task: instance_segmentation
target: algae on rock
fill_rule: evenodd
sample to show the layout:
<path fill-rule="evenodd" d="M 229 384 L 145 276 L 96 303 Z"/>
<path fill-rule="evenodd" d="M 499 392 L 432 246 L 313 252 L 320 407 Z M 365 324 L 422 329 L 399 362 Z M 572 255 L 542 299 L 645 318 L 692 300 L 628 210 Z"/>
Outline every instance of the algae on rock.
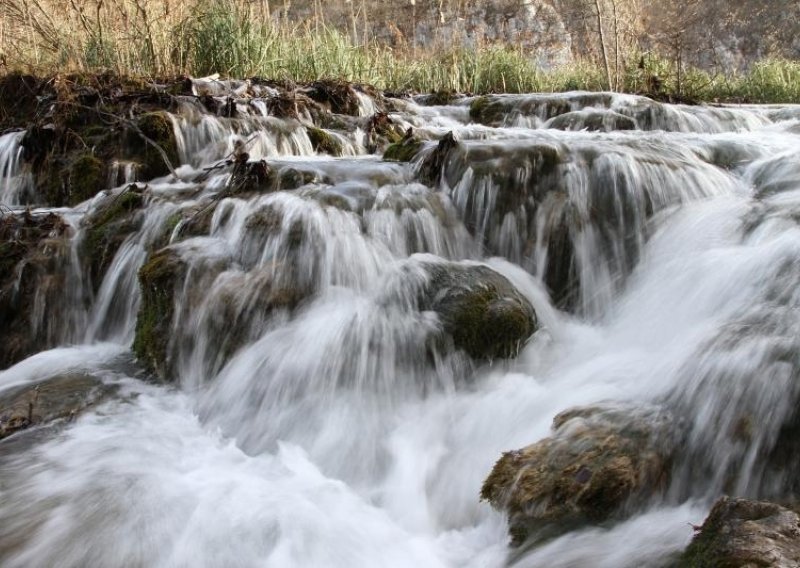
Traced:
<path fill-rule="evenodd" d="M 800 514 L 774 503 L 724 497 L 717 501 L 700 529 L 674 566 L 682 568 L 748 568 L 752 567 L 775 568 L 794 568 L 800 565 Z"/>
<path fill-rule="evenodd" d="M 175 310 L 175 297 L 177 288 L 184 280 L 187 270 L 187 265 L 174 248 L 167 247 L 151 255 L 139 271 L 139 278 L 142 297 L 136 324 L 135 336 L 133 350 L 142 364 L 149 370 L 165 381 L 172 377 L 173 365 L 170 356 L 171 331 Z"/>
<path fill-rule="evenodd" d="M 513 358 L 528 338 L 537 328 L 537 318 L 532 306 L 506 278 L 487 266 L 450 263 L 425 263 L 425 269 L 428 274 L 428 281 L 422 292 L 419 306 L 424 310 L 432 310 L 438 314 L 444 332 L 452 339 L 453 345 L 477 359 Z"/>
<path fill-rule="evenodd" d="M 520 545 L 530 539 L 538 541 L 552 537 L 585 524 L 595 524 L 619 517 L 632 507 L 663 489 L 669 476 L 675 441 L 670 427 L 671 419 L 663 410 L 623 406 L 595 406 L 568 410 L 554 418 L 554 435 L 523 449 L 504 453 L 483 484 L 480 497 L 497 509 L 507 513 L 512 544 Z"/>

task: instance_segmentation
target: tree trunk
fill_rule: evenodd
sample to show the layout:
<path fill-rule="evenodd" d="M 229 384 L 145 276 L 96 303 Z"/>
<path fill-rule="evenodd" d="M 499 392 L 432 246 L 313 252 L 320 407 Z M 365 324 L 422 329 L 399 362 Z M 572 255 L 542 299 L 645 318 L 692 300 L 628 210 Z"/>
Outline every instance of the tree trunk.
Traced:
<path fill-rule="evenodd" d="M 607 86 L 608 90 L 612 88 L 612 81 L 611 72 L 603 29 L 602 20 L 602 13 L 600 4 L 600 0 L 594 0 L 596 11 L 598 31 L 600 41 L 602 58 L 606 74 Z"/>

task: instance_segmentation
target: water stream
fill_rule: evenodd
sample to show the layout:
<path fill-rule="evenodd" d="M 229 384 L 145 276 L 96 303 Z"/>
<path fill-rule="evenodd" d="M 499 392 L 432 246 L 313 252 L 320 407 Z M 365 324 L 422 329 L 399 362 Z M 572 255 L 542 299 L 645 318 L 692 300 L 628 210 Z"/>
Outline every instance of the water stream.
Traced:
<path fill-rule="evenodd" d="M 65 371 L 91 372 L 119 389 L 116 396 L 89 410 L 57 433 L 19 451 L 0 451 L 0 562 L 3 566 L 534 567 L 661 567 L 686 546 L 714 499 L 722 494 L 781 499 L 793 494 L 796 469 L 773 466 L 767 457 L 777 449 L 800 401 L 800 111 L 794 107 L 699 108 L 663 105 L 628 96 L 589 97 L 581 93 L 552 97 L 500 97 L 504 119 L 492 127 L 471 122 L 467 101 L 439 107 L 397 100 L 392 118 L 427 140 L 416 162 L 390 163 L 366 152 L 363 129 L 336 131 L 344 156 L 317 156 L 299 119 L 275 119 L 259 101 L 248 101 L 244 118 L 222 119 L 187 103 L 173 118 L 182 162 L 177 175 L 149 181 L 141 226 L 124 240 L 95 291 L 80 267 L 81 221 L 109 198 L 103 195 L 64 212 L 76 228 L 65 266 L 74 275 L 60 311 L 32 315 L 32 322 L 52 323 L 57 345 L 0 372 L 0 392 Z M 510 549 L 505 516 L 479 500 L 480 486 L 503 451 L 521 448 L 550 435 L 553 416 L 569 408 L 610 401 L 668 407 L 684 437 L 666 492 L 624 520 L 574 530 L 533 548 Z M 437 315 L 419 309 L 416 299 L 428 265 L 484 263 L 509 279 L 534 307 L 541 327 L 512 360 L 477 361 L 450 347 L 429 351 Z M 132 347 L 141 300 L 137 274 L 175 212 L 213 206 L 207 232 L 185 239 L 174 229 L 169 250 L 186 266 L 165 345 L 175 382 L 167 385 L 148 380 L 133 362 Z M 251 157 L 303 180 L 296 190 L 217 197 L 231 174 L 204 169 L 229 155 L 245 140 Z M 0 137 L 0 197 L 14 207 L 29 186 L 18 160 L 19 132 Z M 450 130 L 459 142 L 434 181 L 420 175 L 421 161 Z M 572 129 L 554 130 L 547 108 L 554 98 L 570 107 Z M 289 307 L 260 310 L 266 288 L 298 294 Z M 122 165 L 109 190 L 113 196 L 124 191 L 136 173 Z M 608 130 L 619 115 L 634 120 L 634 130 Z M 375 103 L 363 94 L 360 115 L 372 115 Z M 599 132 L 585 125 L 597 114 L 604 116 Z M 747 437 L 730 435 L 745 421 Z"/>

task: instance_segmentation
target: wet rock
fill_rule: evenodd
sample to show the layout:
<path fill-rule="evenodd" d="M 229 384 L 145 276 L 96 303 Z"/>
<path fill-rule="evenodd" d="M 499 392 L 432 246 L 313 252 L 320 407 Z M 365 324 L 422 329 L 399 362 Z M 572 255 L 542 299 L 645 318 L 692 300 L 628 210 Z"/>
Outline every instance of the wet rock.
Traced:
<path fill-rule="evenodd" d="M 314 127 L 308 127 L 307 132 L 313 148 L 317 153 L 324 154 L 328 154 L 334 156 L 341 156 L 343 150 L 341 142 L 332 134 L 322 129 Z"/>
<path fill-rule="evenodd" d="M 536 117 L 543 121 L 570 112 L 572 106 L 569 99 L 565 97 L 538 95 L 521 95 L 517 96 L 501 95 L 486 95 L 473 99 L 470 105 L 470 118 L 475 122 L 489 126 L 498 127 L 511 123 L 518 116 L 530 117 Z"/>
<path fill-rule="evenodd" d="M 185 239 L 200 236 L 209 235 L 211 230 L 211 226 L 216 206 L 216 202 L 209 203 L 204 202 L 199 205 L 189 209 L 182 210 L 180 218 L 177 239 Z"/>
<path fill-rule="evenodd" d="M 502 125 L 506 117 L 507 109 L 500 100 L 487 96 L 476 97 L 470 104 L 469 113 L 471 119 L 475 122 L 491 126 L 498 126 Z"/>
<path fill-rule="evenodd" d="M 421 139 L 414 135 L 412 129 L 409 128 L 403 139 L 388 146 L 383 155 L 383 159 L 387 161 L 406 162 L 410 162 L 418 153 L 422 147 L 423 143 Z"/>
<path fill-rule="evenodd" d="M 436 185 L 443 174 L 445 167 L 452 152 L 458 148 L 459 143 L 455 138 L 453 132 L 447 132 L 441 139 L 434 150 L 429 154 L 425 158 L 420 165 L 419 171 L 422 181 L 432 185 Z"/>
<path fill-rule="evenodd" d="M 404 134 L 401 127 L 392 120 L 388 113 L 382 112 L 378 112 L 368 119 L 366 130 L 366 147 L 368 152 L 375 153 L 380 149 L 402 141 L 404 137 Z"/>
<path fill-rule="evenodd" d="M 701 528 L 676 564 L 682 568 L 747 568 L 754 567 L 777 568 L 793 568 L 800 565 L 800 514 L 774 503 L 722 497 L 714 506 Z"/>
<path fill-rule="evenodd" d="M 187 264 L 175 248 L 167 247 L 151 255 L 139 271 L 139 279 L 142 298 L 137 318 L 133 350 L 144 367 L 162 379 L 166 380 L 172 377 L 173 363 L 169 357 L 172 325 L 176 307 L 176 293 L 183 284 L 188 270 Z"/>
<path fill-rule="evenodd" d="M 429 94 L 420 96 L 415 98 L 416 102 L 422 105 L 431 106 L 439 106 L 450 105 L 464 98 L 464 95 L 455 91 L 449 90 L 439 90 L 441 91 L 436 91 Z"/>
<path fill-rule="evenodd" d="M 310 184 L 317 183 L 321 181 L 317 172 L 291 167 L 284 167 L 279 171 L 277 179 L 278 183 L 276 189 L 285 191 L 297 189 Z"/>
<path fill-rule="evenodd" d="M 497 509 L 507 513 L 512 543 L 517 546 L 528 540 L 537 541 L 563 533 L 585 524 L 596 524 L 623 516 L 628 510 L 662 489 L 668 479 L 674 442 L 670 429 L 670 417 L 661 410 L 623 406 L 594 406 L 568 410 L 555 417 L 552 436 L 520 450 L 504 453 L 482 486 L 481 496 Z"/>
<path fill-rule="evenodd" d="M 265 270 L 259 269 L 244 273 L 229 274 L 225 281 L 214 287 L 213 298 L 208 304 L 209 309 L 204 315 L 202 326 L 204 333 L 216 340 L 208 348 L 204 354 L 209 360 L 209 367 L 216 372 L 221 369 L 240 348 L 255 341 L 263 334 L 271 319 L 280 313 L 292 313 L 310 294 L 309 288 L 299 285 L 292 273 L 297 269 L 289 264 Z"/>
<path fill-rule="evenodd" d="M 100 204 L 84 219 L 85 235 L 81 245 L 81 256 L 88 265 L 91 281 L 94 288 L 99 288 L 105 274 L 123 242 L 132 234 L 140 229 L 143 221 L 141 211 L 145 204 L 144 188 L 133 183 L 120 193 L 106 196 Z"/>
<path fill-rule="evenodd" d="M 360 102 L 355 88 L 363 89 L 367 87 L 357 86 L 343 81 L 331 80 L 320 80 L 312 83 L 303 90 L 306 95 L 327 110 L 333 113 L 355 116 L 360 115 Z M 377 97 L 378 93 L 374 91 L 373 95 Z"/>
<path fill-rule="evenodd" d="M 283 91 L 265 101 L 270 115 L 280 118 L 289 118 L 300 119 L 307 115 L 312 116 L 318 123 L 318 117 L 324 113 L 323 109 L 313 100 L 306 95 L 295 91 Z"/>
<path fill-rule="evenodd" d="M 70 263 L 70 228 L 62 218 L 54 213 L 39 215 L 26 212 L 19 215 L 10 214 L 0 215 L 0 323 L 0 346 L 0 368 L 5 368 L 38 351 L 52 346 L 58 338 L 59 325 L 63 310 L 69 309 L 63 300 L 68 278 L 65 266 Z M 39 315 L 44 315 L 44 310 L 50 310 L 46 314 L 52 325 L 40 325 Z"/>
<path fill-rule="evenodd" d="M 514 357 L 530 335 L 537 329 L 537 318 L 532 306 L 505 277 L 485 266 L 450 263 L 429 264 L 424 267 L 429 277 L 420 299 L 420 305 L 423 310 L 432 310 L 438 314 L 444 331 L 452 340 L 453 345 L 477 359 L 489 359 Z"/>
<path fill-rule="evenodd" d="M 636 123 L 634 119 L 619 113 L 611 111 L 601 111 L 588 109 L 586 110 L 569 112 L 555 117 L 545 125 L 549 128 L 564 130 L 582 130 L 606 132 L 624 130 L 636 130 Z"/>
<path fill-rule="evenodd" d="M 126 79 L 98 76 L 90 78 L 62 77 L 55 78 L 39 98 L 37 109 L 24 123 L 29 130 L 23 142 L 26 159 L 32 164 L 39 192 L 50 205 L 76 204 L 103 189 L 112 164 L 116 161 L 132 161 L 137 162 L 139 178 L 150 179 L 169 173 L 178 163 L 177 143 L 167 111 L 176 108 L 175 98 L 166 92 L 169 86 L 158 86 Z"/>
<path fill-rule="evenodd" d="M 179 164 L 179 156 L 172 123 L 166 112 L 150 112 L 139 116 L 135 121 L 128 124 L 126 135 L 126 146 L 124 154 L 121 158 L 137 162 L 140 166 L 138 171 L 139 179 L 148 180 L 169 174 L 174 167 Z"/>
<path fill-rule="evenodd" d="M 60 419 L 74 419 L 79 413 L 100 402 L 114 392 L 116 388 L 106 384 L 100 379 L 92 375 L 81 373 L 68 373 L 54 376 L 38 382 L 0 392 L 0 440 L 20 431 L 39 425 L 48 424 Z"/>

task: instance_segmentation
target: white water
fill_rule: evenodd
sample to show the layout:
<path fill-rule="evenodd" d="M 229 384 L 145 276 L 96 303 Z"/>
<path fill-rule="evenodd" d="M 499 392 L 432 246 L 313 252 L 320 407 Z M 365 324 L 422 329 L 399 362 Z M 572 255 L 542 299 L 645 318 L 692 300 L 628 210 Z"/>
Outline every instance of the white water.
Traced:
<path fill-rule="evenodd" d="M 25 130 L 0 135 L 0 204 L 8 206 L 19 205 L 30 201 L 33 196 L 32 178 L 30 173 L 22 164 L 22 158 L 23 150 L 20 144 L 25 134 Z"/>
<path fill-rule="evenodd" d="M 135 275 L 158 228 L 170 214 L 224 185 L 224 179 L 210 179 L 187 200 L 185 182 L 155 184 L 143 228 L 123 243 L 89 311 L 85 341 L 111 341 L 43 352 L 0 373 L 0 390 L 70 369 L 95 370 L 122 388 L 121 395 L 85 414 L 55 437 L 25 451 L 0 456 L 0 558 L 4 566 L 501 567 L 661 566 L 686 545 L 714 499 L 723 492 L 756 497 L 786 495 L 786 472 L 765 470 L 765 458 L 800 399 L 799 364 L 800 188 L 792 162 L 800 137 L 789 122 L 771 122 L 766 109 L 717 110 L 662 108 L 662 113 L 699 126 L 694 133 L 636 132 L 594 134 L 521 128 L 457 127 L 458 111 L 447 106 L 428 134 L 446 124 L 463 141 L 436 193 L 414 180 L 412 168 L 368 159 L 317 159 L 300 144 L 292 146 L 293 121 L 275 135 L 270 119 L 259 123 L 273 148 L 262 155 L 301 154 L 272 164 L 315 172 L 315 181 L 295 191 L 221 200 L 214 213 L 209 234 L 172 245 L 191 268 L 189 280 L 179 291 L 170 345 L 180 383 L 171 389 L 128 377 L 121 362 L 131 343 L 139 299 Z M 610 400 L 667 406 L 685 438 L 665 497 L 619 524 L 576 530 L 531 550 L 510 551 L 504 516 L 478 500 L 480 485 L 501 453 L 547 437 L 553 416 L 567 408 Z M 414 306 L 422 262 L 439 262 L 433 255 L 450 260 L 487 260 L 529 298 L 543 327 L 514 361 L 482 365 L 454 352 L 427 358 L 425 339 L 437 320 Z M 579 301 L 571 314 L 554 308 L 544 285 L 551 251 L 548 223 L 566 204 L 576 212 L 565 218 L 579 278 Z M 177 122 L 185 159 L 196 166 L 223 158 L 231 148 L 224 122 L 208 116 L 208 126 Z M 311 290 L 300 310 L 258 315 L 254 307 L 266 282 Z M 499 179 L 536 197 L 534 209 L 524 204 L 495 216 Z M 233 324 L 244 330 L 245 344 L 224 366 L 219 344 Z M 536 153 L 543 143 L 556 148 L 561 159 L 553 172 L 538 176 Z M 279 229 L 264 236 L 248 221 L 266 210 L 278 212 Z M 747 442 L 729 435 L 744 417 L 752 428 Z M 324 205 L 331 195 L 346 199 L 350 211 Z M 413 104 L 406 105 L 406 122 L 419 121 Z M 613 108 L 642 103 L 621 96 Z"/>

